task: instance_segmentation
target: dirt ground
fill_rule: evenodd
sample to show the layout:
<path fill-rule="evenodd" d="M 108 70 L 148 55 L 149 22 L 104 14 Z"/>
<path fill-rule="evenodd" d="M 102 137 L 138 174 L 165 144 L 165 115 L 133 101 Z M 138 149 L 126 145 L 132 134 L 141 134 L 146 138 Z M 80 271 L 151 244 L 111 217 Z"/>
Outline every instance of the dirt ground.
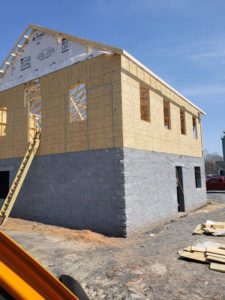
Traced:
<path fill-rule="evenodd" d="M 181 215 L 169 222 L 145 229 L 126 239 L 118 238 L 108 238 L 90 231 L 77 231 L 16 219 L 10 219 L 4 227 L 5 231 L 56 276 L 63 274 L 69 274 L 79 281 L 91 299 L 179 299 L 225 299 L 225 274 L 209 270 L 207 265 L 178 259 L 177 251 L 187 246 L 207 241 L 225 243 L 225 237 L 200 236 L 192 235 L 195 226 L 206 221 L 207 219 L 215 221 L 225 221 L 225 204 L 214 202 L 194 212 L 186 215 Z"/>

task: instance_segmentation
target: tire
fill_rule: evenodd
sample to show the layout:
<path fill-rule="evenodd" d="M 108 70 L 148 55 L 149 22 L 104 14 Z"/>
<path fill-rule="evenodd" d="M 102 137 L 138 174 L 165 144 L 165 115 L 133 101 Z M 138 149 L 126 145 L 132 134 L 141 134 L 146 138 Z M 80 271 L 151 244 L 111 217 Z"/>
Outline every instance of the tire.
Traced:
<path fill-rule="evenodd" d="M 62 274 L 62 275 L 59 276 L 59 280 L 80 300 L 89 300 L 89 299 L 85 292 L 79 283 L 73 278 L 71 276 Z"/>

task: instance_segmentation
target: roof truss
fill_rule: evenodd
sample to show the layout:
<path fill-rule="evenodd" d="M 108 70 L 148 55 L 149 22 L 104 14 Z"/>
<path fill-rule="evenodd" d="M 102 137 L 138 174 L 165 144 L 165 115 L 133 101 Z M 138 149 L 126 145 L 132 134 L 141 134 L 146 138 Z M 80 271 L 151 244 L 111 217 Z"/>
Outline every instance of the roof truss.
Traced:
<path fill-rule="evenodd" d="M 35 30 L 30 27 L 27 27 L 27 28 L 20 37 L 12 49 L 7 56 L 3 62 L 0 66 L 0 76 L 3 76 L 6 72 L 8 68 L 16 57 L 19 55 L 21 55 L 21 52 L 25 45 L 29 40 L 30 37 L 34 31 Z"/>
<path fill-rule="evenodd" d="M 24 32 L 19 39 L 0 66 L 0 78 L 4 76 L 8 68 L 16 57 L 21 54 L 21 52 L 26 44 L 28 43 L 29 39 L 35 30 L 36 31 L 45 32 L 58 38 L 64 38 L 87 46 L 88 47 L 95 47 L 100 49 L 103 51 L 110 51 L 116 54 L 123 55 L 130 59 L 140 67 L 146 71 L 166 86 L 171 90 L 177 94 L 190 104 L 197 109 L 200 113 L 205 114 L 205 112 L 203 111 L 175 89 L 168 84 L 159 77 L 149 69 L 142 64 L 141 62 L 136 59 L 125 50 L 100 43 L 85 39 L 77 37 L 50 29 L 36 25 L 30 24 Z"/>
<path fill-rule="evenodd" d="M 43 27 L 30 24 L 26 29 L 20 37 L 1 65 L 0 66 L 0 76 L 2 77 L 6 72 L 8 68 L 15 58 L 19 55 L 21 55 L 21 52 L 26 44 L 28 43 L 29 39 L 33 33 L 34 31 L 38 31 L 47 33 L 56 37 L 57 38 L 65 38 L 74 42 L 76 42 L 89 47 L 94 47 L 102 49 L 104 51 L 111 51 L 118 54 L 122 54 L 123 50 L 122 49 L 110 46 L 100 43 L 81 38 L 53 30 Z"/>

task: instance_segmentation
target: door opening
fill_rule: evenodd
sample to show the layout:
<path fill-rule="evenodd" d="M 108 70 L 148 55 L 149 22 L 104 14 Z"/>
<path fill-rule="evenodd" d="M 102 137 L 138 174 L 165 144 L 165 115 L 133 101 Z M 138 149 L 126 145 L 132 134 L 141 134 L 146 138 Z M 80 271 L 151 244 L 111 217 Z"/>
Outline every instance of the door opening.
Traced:
<path fill-rule="evenodd" d="M 183 185 L 183 176 L 182 167 L 178 166 L 176 168 L 176 178 L 177 194 L 178 210 L 178 212 L 185 212 L 184 194 Z"/>
<path fill-rule="evenodd" d="M 37 130 L 37 129 L 41 129 L 41 108 L 42 104 L 41 93 L 40 85 L 39 81 L 25 88 L 25 105 L 27 105 L 28 109 L 28 141 L 30 142 L 32 141 Z"/>
<path fill-rule="evenodd" d="M 0 199 L 5 199 L 7 197 L 9 190 L 9 171 L 0 171 Z"/>

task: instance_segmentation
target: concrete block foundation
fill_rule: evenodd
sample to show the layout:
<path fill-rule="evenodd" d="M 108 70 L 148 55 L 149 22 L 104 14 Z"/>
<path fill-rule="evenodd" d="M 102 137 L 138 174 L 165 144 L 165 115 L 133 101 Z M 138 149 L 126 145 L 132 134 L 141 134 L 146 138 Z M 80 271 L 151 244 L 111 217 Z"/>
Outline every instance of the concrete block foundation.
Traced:
<path fill-rule="evenodd" d="M 183 179 L 184 197 L 186 212 L 194 209 L 206 203 L 206 194 L 204 176 L 204 166 L 202 158 L 198 158 L 124 148 L 90 151 L 42 156 L 35 157 L 11 215 L 13 216 L 30 220 L 77 229 L 88 229 L 111 236 L 125 236 L 142 227 L 174 216 L 177 212 L 176 176 L 175 167 L 181 165 L 183 172 Z M 11 184 L 22 160 L 18 158 L 0 160 L 0 171 L 10 171 L 10 184 Z M 194 166 L 200 166 L 201 170 L 202 188 L 195 188 Z"/>
<path fill-rule="evenodd" d="M 141 227 L 171 218 L 177 214 L 178 210 L 178 205 L 176 183 L 176 166 L 182 167 L 183 179 L 183 187 L 185 211 L 191 211 L 205 204 L 207 200 L 205 184 L 204 162 L 202 158 L 198 158 L 171 154 L 130 149 L 124 148 L 125 195 L 126 203 L 126 230 L 128 234 Z M 194 166 L 199 166 L 201 170 L 201 176 L 202 188 L 196 188 Z"/>

